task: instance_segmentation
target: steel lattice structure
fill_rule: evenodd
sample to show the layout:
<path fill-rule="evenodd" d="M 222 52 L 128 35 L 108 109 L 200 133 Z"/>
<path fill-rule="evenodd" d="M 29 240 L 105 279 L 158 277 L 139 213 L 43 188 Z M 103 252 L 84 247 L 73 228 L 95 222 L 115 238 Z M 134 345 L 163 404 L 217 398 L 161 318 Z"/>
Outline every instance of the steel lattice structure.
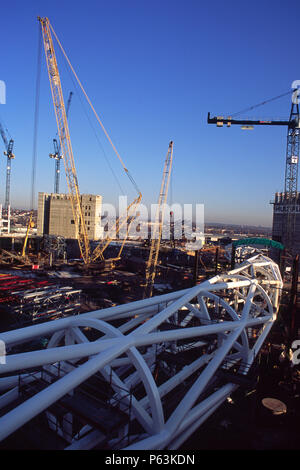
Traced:
<path fill-rule="evenodd" d="M 143 449 L 178 449 L 191 435 L 239 386 L 232 378 L 234 373 L 245 377 L 273 325 L 278 309 L 282 280 L 278 266 L 259 252 L 230 272 L 216 276 L 192 288 L 80 315 L 47 322 L 1 334 L 6 350 L 5 361 L 0 362 L 0 391 L 0 407 L 7 412 L 0 418 L 0 437 L 1 441 L 35 417 L 42 414 L 48 421 L 48 425 L 64 439 L 66 449 L 85 449 L 102 448 L 134 450 Z M 82 388 L 94 379 L 94 390 L 100 394 L 107 390 L 107 397 L 94 401 L 94 426 L 90 420 L 79 425 L 75 414 L 66 406 L 76 402 L 76 397 L 80 397 L 80 414 L 84 411 L 85 396 Z M 15 347 L 41 337 L 48 337 L 48 347 L 37 351 L 13 352 Z M 104 411 L 120 419 L 116 429 L 109 431 L 110 419 L 104 417 L 101 428 L 101 415 Z M 53 409 L 54 404 L 67 407 L 57 418 Z M 32 394 L 22 395 L 22 390 L 30 390 L 32 386 Z M 95 334 L 93 338 L 89 337 L 90 332 Z"/>

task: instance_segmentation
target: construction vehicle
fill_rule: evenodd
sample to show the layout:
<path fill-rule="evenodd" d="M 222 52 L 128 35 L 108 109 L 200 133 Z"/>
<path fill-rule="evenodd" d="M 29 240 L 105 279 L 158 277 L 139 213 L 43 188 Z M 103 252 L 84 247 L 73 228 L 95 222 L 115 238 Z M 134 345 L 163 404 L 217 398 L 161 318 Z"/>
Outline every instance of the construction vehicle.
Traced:
<path fill-rule="evenodd" d="M 48 18 L 44 18 L 38 17 L 41 27 L 47 66 L 55 113 L 58 130 L 58 134 L 61 148 L 73 214 L 76 234 L 78 240 L 81 256 L 84 264 L 88 266 L 94 264 L 99 258 L 104 262 L 104 257 L 103 253 L 112 240 L 112 236 L 109 232 L 106 239 L 101 241 L 92 252 L 87 234 L 86 224 L 81 206 L 81 200 L 77 175 L 69 131 L 66 111 L 63 96 L 60 77 L 51 32 L 52 32 L 76 79 L 95 115 L 105 134 L 113 148 L 127 175 L 136 190 L 138 194 L 134 201 L 128 206 L 126 214 L 123 218 L 118 220 L 116 230 L 112 230 L 113 235 L 116 236 L 124 225 L 127 227 L 126 233 L 128 233 L 128 221 L 132 220 L 131 213 L 134 213 L 140 202 L 142 196 L 136 184 L 122 160 L 88 97 L 71 64 L 59 40 L 50 23 Z M 120 249 L 119 256 L 124 245 L 125 241 L 124 239 Z"/>
<path fill-rule="evenodd" d="M 146 266 L 145 275 L 144 298 L 148 298 L 152 296 L 157 265 L 162 234 L 164 215 L 164 211 L 167 199 L 170 178 L 173 158 L 173 143 L 171 140 L 165 160 L 161 185 L 158 201 L 158 203 L 153 231 L 151 237 L 151 243 L 148 261 Z"/>

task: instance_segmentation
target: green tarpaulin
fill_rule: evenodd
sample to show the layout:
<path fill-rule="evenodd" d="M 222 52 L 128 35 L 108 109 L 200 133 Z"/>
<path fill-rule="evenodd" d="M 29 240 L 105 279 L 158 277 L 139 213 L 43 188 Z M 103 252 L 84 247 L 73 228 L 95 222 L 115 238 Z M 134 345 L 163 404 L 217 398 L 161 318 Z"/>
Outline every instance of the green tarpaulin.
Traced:
<path fill-rule="evenodd" d="M 233 246 L 248 245 L 259 245 L 270 246 L 278 249 L 283 251 L 284 247 L 281 243 L 265 238 L 261 238 L 249 237 L 251 238 L 246 238 L 237 240 L 233 242 Z"/>

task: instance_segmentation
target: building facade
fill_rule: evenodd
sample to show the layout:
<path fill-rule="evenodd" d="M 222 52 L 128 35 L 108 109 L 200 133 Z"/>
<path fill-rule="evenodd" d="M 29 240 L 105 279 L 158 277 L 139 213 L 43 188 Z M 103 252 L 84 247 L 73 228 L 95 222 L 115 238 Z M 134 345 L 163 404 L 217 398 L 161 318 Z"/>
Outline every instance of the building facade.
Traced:
<path fill-rule="evenodd" d="M 70 239 L 74 239 L 78 238 L 78 233 L 76 233 L 76 228 L 69 194 L 57 194 L 40 192 L 38 196 L 38 207 L 37 230 L 37 235 L 52 235 L 61 236 Z M 101 222 L 102 196 L 89 194 L 81 194 L 81 207 L 86 226 L 88 238 L 91 240 L 97 240 L 103 237 L 103 228 Z"/>
<path fill-rule="evenodd" d="M 287 193 L 281 192 L 283 193 L 276 193 L 273 205 L 273 216 L 272 239 L 283 244 L 285 248 L 293 257 L 300 253 L 300 193 L 298 192 L 296 197 L 290 200 Z"/>

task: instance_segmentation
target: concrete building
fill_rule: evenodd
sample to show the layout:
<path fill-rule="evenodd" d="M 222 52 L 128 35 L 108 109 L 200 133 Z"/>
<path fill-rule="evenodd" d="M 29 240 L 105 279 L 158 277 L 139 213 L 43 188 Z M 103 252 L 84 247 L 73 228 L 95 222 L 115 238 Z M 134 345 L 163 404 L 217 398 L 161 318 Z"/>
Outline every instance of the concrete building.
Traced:
<path fill-rule="evenodd" d="M 276 193 L 273 203 L 273 216 L 272 239 L 283 244 L 288 252 L 293 256 L 300 253 L 300 193 L 298 192 L 296 197 L 291 200 L 288 199 L 288 194 L 283 192 L 281 193 Z"/>
<path fill-rule="evenodd" d="M 74 219 L 69 195 L 65 194 L 51 194 L 40 192 L 38 198 L 37 235 L 53 235 L 62 236 L 68 239 L 76 239 L 78 234 L 76 233 Z M 102 195 L 81 194 L 81 206 L 87 230 L 89 240 L 97 240 L 103 237 L 103 228 L 101 224 Z"/>

